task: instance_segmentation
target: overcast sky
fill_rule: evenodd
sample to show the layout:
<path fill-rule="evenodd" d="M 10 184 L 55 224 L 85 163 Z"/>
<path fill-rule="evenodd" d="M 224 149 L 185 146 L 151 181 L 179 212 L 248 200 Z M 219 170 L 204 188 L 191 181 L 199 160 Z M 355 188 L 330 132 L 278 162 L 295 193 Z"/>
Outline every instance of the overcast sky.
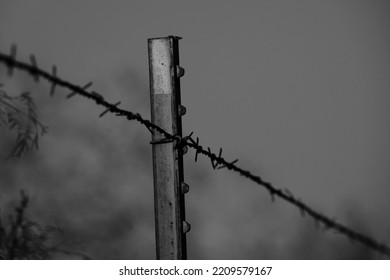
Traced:
<path fill-rule="evenodd" d="M 111 102 L 122 101 L 121 108 L 140 113 L 150 119 L 147 38 L 173 35 L 180 36 L 180 62 L 187 72 L 181 81 L 182 103 L 188 108 L 183 120 L 184 135 L 192 132 L 200 138 L 200 143 L 216 152 L 222 147 L 227 160 L 240 159 L 239 166 L 263 177 L 278 188 L 287 189 L 315 209 L 358 231 L 390 244 L 389 197 L 390 152 L 389 99 L 390 79 L 390 6 L 388 1 L 264 1 L 117 1 L 1 0 L 0 5 L 0 52 L 8 52 L 12 42 L 18 45 L 18 58 L 27 62 L 29 53 L 35 53 L 40 67 L 48 70 L 56 63 L 60 77 L 81 85 L 93 80 L 93 88 Z M 6 68 L 0 65 L 0 77 L 10 95 L 28 90 L 33 92 L 41 121 L 50 127 L 49 133 L 42 138 L 40 151 L 32 153 L 27 159 L 0 163 L 0 201 L 5 207 L 18 198 L 18 189 L 26 189 L 32 199 L 30 216 L 45 223 L 56 222 L 73 238 L 84 242 L 86 251 L 93 259 L 155 259 L 153 191 L 150 133 L 144 127 L 113 116 L 97 117 L 104 110 L 80 97 L 65 100 L 66 91 L 58 90 L 55 98 L 49 98 L 49 85 L 43 83 L 35 85 L 31 77 L 20 73 L 9 79 L 5 77 Z M 192 228 L 187 237 L 189 259 L 307 259 L 382 258 L 374 253 L 340 235 L 316 230 L 312 219 L 302 219 L 297 209 L 278 199 L 273 204 L 264 188 L 227 170 L 213 171 L 209 160 L 202 158 L 195 164 L 191 149 L 185 160 L 185 181 L 191 186 L 186 201 L 186 214 Z M 12 147 L 13 135 L 2 127 L 0 155 L 4 157 Z"/>

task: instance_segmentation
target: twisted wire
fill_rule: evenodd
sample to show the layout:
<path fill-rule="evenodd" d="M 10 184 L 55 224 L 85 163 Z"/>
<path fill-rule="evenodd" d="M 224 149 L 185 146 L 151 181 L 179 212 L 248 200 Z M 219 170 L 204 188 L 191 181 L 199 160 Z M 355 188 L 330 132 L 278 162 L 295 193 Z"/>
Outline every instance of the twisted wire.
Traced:
<path fill-rule="evenodd" d="M 270 194 L 272 201 L 277 197 L 291 204 L 299 209 L 302 216 L 308 215 L 314 219 L 316 227 L 322 226 L 325 230 L 332 229 L 336 232 L 346 236 L 351 240 L 362 244 L 384 255 L 390 257 L 390 248 L 384 244 L 379 242 L 368 236 L 353 230 L 318 212 L 294 196 L 290 191 L 278 189 L 261 177 L 251 172 L 240 167 L 236 164 L 238 160 L 228 162 L 222 155 L 222 149 L 219 150 L 218 156 L 211 151 L 210 148 L 205 149 L 199 143 L 199 138 L 194 139 L 191 134 L 187 136 L 183 137 L 176 135 L 172 135 L 148 120 L 143 118 L 140 114 L 118 108 L 119 102 L 113 104 L 106 101 L 103 96 L 98 93 L 93 91 L 89 92 L 87 90 L 92 84 L 91 82 L 81 87 L 62 79 L 57 76 L 57 69 L 54 65 L 51 74 L 37 67 L 37 65 L 35 57 L 31 58 L 32 65 L 16 60 L 16 47 L 12 46 L 10 55 L 0 53 L 0 62 L 7 65 L 8 69 L 8 74 L 12 75 L 14 68 L 27 72 L 37 81 L 40 77 L 51 83 L 50 96 L 54 95 L 56 86 L 65 88 L 71 91 L 67 96 L 68 99 L 76 94 L 95 101 L 97 105 L 105 107 L 105 111 L 100 114 L 100 117 L 109 112 L 119 116 L 125 117 L 129 120 L 133 120 L 137 121 L 143 125 L 152 133 L 159 132 L 168 140 L 176 141 L 175 149 L 183 148 L 187 146 L 195 149 L 195 161 L 197 161 L 198 153 L 210 158 L 213 169 L 217 169 L 226 168 L 233 171 L 265 188 Z"/>

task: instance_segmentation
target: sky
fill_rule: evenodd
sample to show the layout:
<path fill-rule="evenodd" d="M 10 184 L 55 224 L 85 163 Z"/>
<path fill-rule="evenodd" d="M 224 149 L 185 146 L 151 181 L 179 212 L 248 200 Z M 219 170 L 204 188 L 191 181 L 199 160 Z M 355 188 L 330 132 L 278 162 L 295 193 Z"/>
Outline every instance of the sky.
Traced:
<path fill-rule="evenodd" d="M 147 39 L 172 35 L 180 36 L 180 62 L 186 73 L 181 79 L 181 99 L 188 112 L 183 118 L 183 133 L 199 137 L 201 146 L 210 147 L 216 154 L 221 146 L 227 160 L 239 159 L 239 166 L 261 176 L 278 188 L 287 189 L 312 207 L 343 224 L 390 245 L 390 223 L 385 214 L 390 212 L 388 177 L 390 165 L 389 89 L 390 61 L 389 1 L 306 1 L 118 1 L 1 0 L 0 5 L 0 51 L 8 54 L 11 43 L 18 46 L 18 60 L 27 61 L 31 52 L 37 57 L 38 65 L 47 70 L 57 64 L 59 77 L 80 85 L 93 81 L 93 89 L 113 103 L 121 101 L 120 107 L 150 118 Z M 54 98 L 49 97 L 50 84 L 36 83 L 27 74 L 17 73 L 10 79 L 5 76 L 6 68 L 0 64 L 0 79 L 9 94 L 14 95 L 30 90 L 38 107 L 39 118 L 51 129 L 40 141 L 40 150 L 21 160 L 0 161 L 0 202 L 2 213 L 17 202 L 19 189 L 25 189 L 31 198 L 29 213 L 36 221 L 61 225 L 69 238 L 83 243 L 85 252 L 93 259 L 155 259 L 152 163 L 150 132 L 140 125 L 114 116 L 97 117 L 104 109 L 80 97 L 66 99 L 66 90 L 58 89 Z M 298 209 L 277 198 L 273 203 L 264 188 L 226 169 L 214 171 L 207 157 L 194 162 L 194 153 L 191 148 L 184 161 L 185 182 L 191 186 L 186 198 L 186 217 L 192 228 L 187 237 L 188 259 L 379 259 L 384 257 L 340 235 L 315 229 L 313 220 L 301 217 Z M 15 135 L 0 127 L 0 157 L 5 158 L 12 146 Z"/>

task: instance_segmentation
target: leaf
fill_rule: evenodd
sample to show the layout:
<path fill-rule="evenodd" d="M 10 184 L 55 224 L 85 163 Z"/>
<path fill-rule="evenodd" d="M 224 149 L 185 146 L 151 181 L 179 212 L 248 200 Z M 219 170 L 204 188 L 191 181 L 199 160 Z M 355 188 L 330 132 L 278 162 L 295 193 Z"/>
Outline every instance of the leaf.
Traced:
<path fill-rule="evenodd" d="M 30 92 L 24 92 L 15 97 L 10 96 L 4 91 L 0 90 L 0 124 L 8 124 L 8 129 L 17 131 L 16 144 L 7 158 L 16 158 L 26 156 L 28 152 L 34 149 L 39 150 L 39 137 L 44 135 L 47 131 L 47 127 L 42 124 L 38 119 L 37 112 L 37 108 L 31 95 Z M 25 110 L 22 109 L 18 103 L 23 103 Z"/>

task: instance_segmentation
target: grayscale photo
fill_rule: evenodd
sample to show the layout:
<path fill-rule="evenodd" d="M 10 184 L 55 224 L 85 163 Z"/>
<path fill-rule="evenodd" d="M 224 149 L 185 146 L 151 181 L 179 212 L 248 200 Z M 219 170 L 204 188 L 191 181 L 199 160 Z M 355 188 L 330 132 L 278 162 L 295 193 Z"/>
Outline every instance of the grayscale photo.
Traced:
<path fill-rule="evenodd" d="M 390 7 L 390 2 L 382 0 L 276 1 L 221 1 L 202 1 L 15 0 L 0 0 L 0 260 L 388 260 L 390 256 L 390 183 Z M 258 275 L 272 275 L 271 268 L 250 268 Z M 128 265 L 120 270 L 121 276 L 135 273 Z M 213 275 L 227 275 L 225 270 L 216 269 Z"/>

